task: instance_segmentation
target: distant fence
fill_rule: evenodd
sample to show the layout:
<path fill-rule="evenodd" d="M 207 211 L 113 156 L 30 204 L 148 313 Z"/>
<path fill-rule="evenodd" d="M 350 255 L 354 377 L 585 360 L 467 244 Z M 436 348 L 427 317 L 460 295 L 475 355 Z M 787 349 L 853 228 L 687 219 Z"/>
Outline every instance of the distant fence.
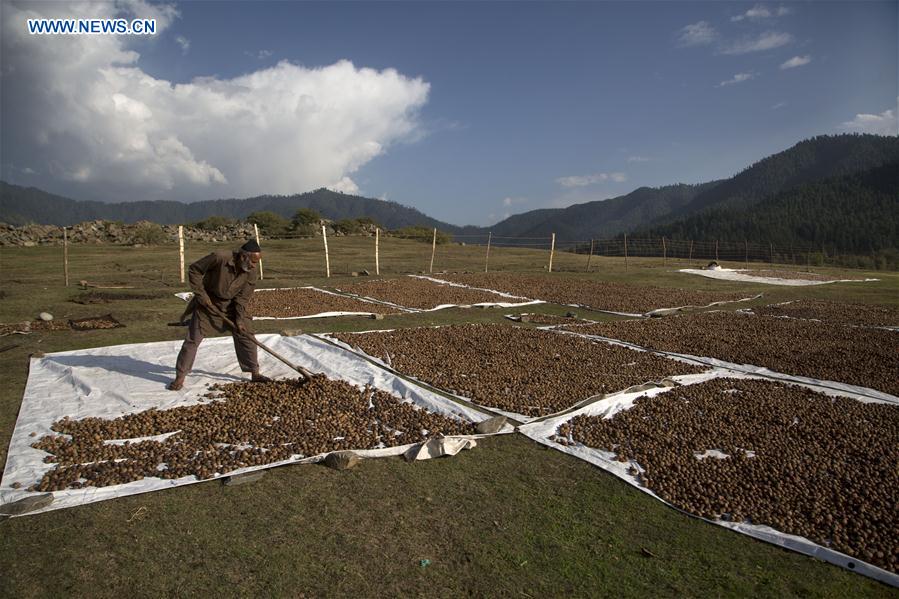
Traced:
<path fill-rule="evenodd" d="M 433 229 L 421 229 L 417 235 L 396 235 L 376 229 L 372 232 L 352 235 L 336 234 L 323 227 L 317 235 L 288 234 L 270 238 L 253 231 L 263 249 L 263 260 L 259 275 L 263 278 L 269 275 L 279 278 L 313 277 L 361 273 L 374 274 L 411 272 L 432 273 L 444 271 L 541 271 L 596 272 L 609 265 L 607 259 L 612 258 L 626 270 L 638 264 L 645 267 L 647 259 L 658 260 L 658 264 L 702 266 L 714 261 L 745 267 L 762 264 L 781 265 L 807 270 L 814 266 L 835 265 L 843 267 L 896 268 L 896 260 L 891 259 L 884 265 L 872 263 L 873 257 L 843 256 L 824 247 L 796 244 L 695 240 L 673 240 L 664 238 L 562 239 L 555 235 L 528 237 L 501 236 L 490 233 L 478 235 L 452 235 Z M 184 228 L 178 226 L 176 236 L 178 252 L 172 255 L 172 266 L 182 283 L 186 282 L 186 266 L 199 255 L 186 260 L 186 253 L 208 252 L 210 243 L 238 246 L 243 240 L 205 240 L 187 239 Z M 69 285 L 71 237 L 61 228 L 64 282 Z M 272 254 L 266 252 L 267 247 L 278 251 Z M 408 243 L 410 237 L 419 243 Z M 164 243 L 172 240 L 166 235 Z"/>

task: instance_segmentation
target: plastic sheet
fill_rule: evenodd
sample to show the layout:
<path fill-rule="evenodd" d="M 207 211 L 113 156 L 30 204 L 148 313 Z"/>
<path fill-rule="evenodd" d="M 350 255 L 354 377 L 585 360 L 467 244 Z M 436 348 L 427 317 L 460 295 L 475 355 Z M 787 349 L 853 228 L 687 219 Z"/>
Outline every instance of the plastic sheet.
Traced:
<path fill-rule="evenodd" d="M 745 270 L 721 268 L 712 269 L 680 269 L 679 272 L 697 275 L 715 279 L 747 282 L 786 286 L 800 286 L 819 285 L 840 282 L 863 282 L 878 281 L 879 279 L 866 278 L 864 279 L 840 279 L 821 281 L 816 281 L 800 279 L 784 279 L 769 277 L 763 277 L 744 274 Z"/>
<path fill-rule="evenodd" d="M 42 462 L 47 453 L 30 446 L 44 435 L 55 434 L 49 427 L 65 415 L 77 419 L 91 417 L 113 418 L 154 408 L 163 409 L 198 404 L 208 385 L 246 380 L 248 375 L 239 371 L 230 337 L 207 338 L 200 347 L 193 371 L 180 392 L 167 391 L 164 386 L 173 378 L 175 361 L 181 341 L 123 345 L 54 353 L 31 360 L 29 375 L 17 422 L 12 437 L 0 489 L 0 504 L 11 503 L 26 497 L 40 495 L 26 490 L 55 465 Z M 463 406 L 374 365 L 345 350 L 313 337 L 283 337 L 276 335 L 258 335 L 257 339 L 295 363 L 301 364 L 312 371 L 362 387 L 367 384 L 398 396 L 428 411 L 472 422 L 481 422 L 494 414 Z M 53 492 L 53 504 L 30 513 L 35 513 L 199 482 L 193 475 L 173 480 L 152 478 L 106 487 L 90 487 Z M 260 352 L 262 371 L 275 378 L 296 377 L 296 372 L 267 354 Z M 292 463 L 319 462 L 326 454 L 305 457 L 296 456 L 280 462 L 222 473 L 217 478 Z M 356 451 L 362 457 L 400 455 L 415 447 L 417 443 L 396 447 Z M 500 433 L 513 432 L 508 424 Z M 20 483 L 21 489 L 13 489 L 13 483 Z"/>
<path fill-rule="evenodd" d="M 519 432 L 540 443 L 584 460 L 620 478 L 629 484 L 679 511 L 684 511 L 669 503 L 641 484 L 637 477 L 627 472 L 632 465 L 639 470 L 639 464 L 617 461 L 612 453 L 581 445 L 563 445 L 553 440 L 559 427 L 574 418 L 581 415 L 609 418 L 632 407 L 638 397 L 652 397 L 670 391 L 671 387 L 660 385 L 646 390 L 631 389 L 608 395 L 579 409 L 523 425 L 518 428 Z M 689 515 L 770 543 L 814 557 L 870 577 L 890 585 L 899 587 L 899 576 L 881 568 L 817 544 L 803 537 L 784 533 L 767 526 L 712 520 L 689 514 Z M 756 375 L 722 368 L 717 368 L 704 373 L 675 377 L 680 384 L 696 384 L 717 378 L 763 378 Z M 792 382 L 819 391 L 815 386 Z M 715 450 L 708 454 L 716 458 Z M 853 394 L 839 394 L 849 397 Z"/>

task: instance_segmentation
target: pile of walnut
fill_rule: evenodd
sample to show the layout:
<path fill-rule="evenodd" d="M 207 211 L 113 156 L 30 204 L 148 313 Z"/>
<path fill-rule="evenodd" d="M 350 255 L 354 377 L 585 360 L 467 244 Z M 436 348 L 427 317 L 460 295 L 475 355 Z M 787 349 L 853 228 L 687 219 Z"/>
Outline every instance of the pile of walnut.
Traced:
<path fill-rule="evenodd" d="M 879 327 L 894 327 L 899 326 L 899 308 L 895 307 L 870 304 L 844 303 L 824 300 L 802 299 L 790 302 L 775 304 L 751 309 L 755 314 L 767 316 L 777 316 L 824 321 L 830 323 L 854 326 Z"/>
<path fill-rule="evenodd" d="M 710 357 L 736 363 L 760 366 L 782 373 L 853 384 L 899 395 L 899 332 L 867 328 L 848 327 L 829 323 L 727 312 L 708 312 L 665 318 L 569 326 L 571 331 L 602 336 L 630 342 L 650 349 Z"/>
<path fill-rule="evenodd" d="M 467 273 L 459 274 L 439 275 L 440 279 L 473 286 L 497 290 L 505 293 L 567 305 L 579 305 L 595 309 L 627 313 L 644 313 L 655 309 L 685 306 L 703 306 L 720 301 L 735 301 L 747 297 L 746 293 L 709 292 L 671 288 L 663 288 L 587 280 L 564 276 L 528 275 L 505 273 Z"/>
<path fill-rule="evenodd" d="M 470 305 L 484 303 L 514 303 L 526 300 L 510 298 L 491 292 L 443 284 L 415 277 L 404 277 L 396 279 L 368 280 L 341 285 L 339 290 L 365 297 L 369 297 L 406 307 L 426 310 L 435 308 L 440 305 Z"/>
<path fill-rule="evenodd" d="M 284 318 L 306 316 L 327 312 L 349 312 L 395 314 L 401 312 L 391 307 L 362 301 L 357 299 L 305 288 L 295 289 L 259 290 L 253 294 L 250 305 L 250 313 L 255 316 L 276 317 Z"/>
<path fill-rule="evenodd" d="M 555 332 L 514 326 L 476 324 L 355 334 L 345 333 L 332 335 L 342 341 L 388 363 L 399 372 L 416 377 L 434 386 L 468 398 L 479 404 L 529 416 L 542 416 L 560 411 L 596 394 L 618 391 L 631 386 L 675 375 L 700 372 L 695 366 L 646 353 Z"/>
<path fill-rule="evenodd" d="M 45 462 L 58 464 L 31 489 L 42 492 L 91 486 L 98 487 L 126 483 L 148 477 L 174 479 L 190 475 L 203 479 L 245 467 L 281 461 L 295 455 L 307 457 L 337 450 L 380 448 L 416 443 L 435 436 L 475 434 L 474 424 L 427 412 L 386 392 L 369 388 L 362 389 L 318 374 L 306 383 L 292 380 L 263 383 L 237 383 L 214 386 L 208 403 L 165 410 L 150 410 L 110 420 L 97 418 L 59 420 L 52 428 L 61 435 L 45 436 L 32 446 L 50 453 Z M 108 445 L 103 441 L 154 436 L 172 432 L 167 438 Z"/>
<path fill-rule="evenodd" d="M 614 453 L 621 462 L 634 461 L 642 470 L 640 481 L 669 503 L 707 518 L 766 525 L 786 533 L 795 534 L 892 571 L 899 571 L 899 407 L 826 396 L 798 387 L 757 380 L 718 379 L 701 384 L 679 387 L 651 398 L 639 398 L 631 408 L 610 418 L 578 416 L 558 429 L 561 443 L 575 442 Z M 730 457 L 697 457 L 714 448 Z"/>

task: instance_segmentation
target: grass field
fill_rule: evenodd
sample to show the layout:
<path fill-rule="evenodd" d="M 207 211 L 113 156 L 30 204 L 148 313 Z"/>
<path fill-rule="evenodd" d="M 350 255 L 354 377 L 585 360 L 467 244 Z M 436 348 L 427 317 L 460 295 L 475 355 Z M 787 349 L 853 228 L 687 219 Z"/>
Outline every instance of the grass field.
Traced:
<path fill-rule="evenodd" d="M 483 440 L 476 449 L 451 458 L 409 464 L 397 458 L 365 461 L 353 471 L 337 472 L 313 465 L 274 468 L 258 483 L 230 488 L 213 481 L 0 522 L 0 595 L 22 597 L 77 594 L 95 596 L 219 595 L 224 596 L 420 595 L 585 596 L 895 596 L 895 590 L 855 574 L 688 517 L 673 510 L 589 464 L 534 444 L 518 434 Z M 63 319 L 111 313 L 127 328 L 11 335 L 0 339 L 0 462 L 4 462 L 23 393 L 31 353 L 181 338 L 184 330 L 165 326 L 180 314 L 184 303 L 170 295 L 187 287 L 179 283 L 177 247 L 71 246 L 69 288 L 64 287 L 61 247 L 0 248 L 3 276 L 0 322 L 31 320 L 43 310 Z M 812 269 L 844 278 L 880 278 L 878 282 L 785 287 L 717 281 L 674 272 L 687 263 L 654 259 L 630 259 L 594 257 L 590 274 L 583 273 L 587 257 L 556 253 L 552 276 L 764 294 L 763 303 L 803 297 L 899 305 L 899 273 Z M 374 268 L 372 240 L 356 238 L 331 239 L 331 279 L 324 279 L 324 258 L 318 240 L 265 242 L 263 286 L 336 285 L 352 271 Z M 428 271 L 431 246 L 392 238 L 381 246 L 381 275 Z M 455 309 L 385 317 L 376 328 L 459 322 L 500 322 L 506 310 Z M 258 332 L 277 332 L 286 326 L 312 332 L 373 329 L 374 321 L 361 317 L 256 322 Z M 82 293 L 76 283 L 83 279 L 99 285 L 126 285 L 160 298 L 82 305 L 71 302 Z M 493 248 L 490 258 L 491 269 L 542 272 L 549 256 L 547 251 Z M 482 246 L 438 246 L 434 269 L 483 270 Z M 232 244 L 189 246 L 186 263 Z M 527 308 L 561 315 L 571 308 L 547 305 Z"/>

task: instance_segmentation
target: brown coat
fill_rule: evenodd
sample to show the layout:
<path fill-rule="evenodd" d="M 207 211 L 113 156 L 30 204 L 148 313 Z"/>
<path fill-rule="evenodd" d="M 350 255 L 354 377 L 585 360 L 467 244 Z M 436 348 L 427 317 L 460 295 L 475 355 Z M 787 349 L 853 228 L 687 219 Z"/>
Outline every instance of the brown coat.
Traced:
<path fill-rule="evenodd" d="M 231 332 L 220 316 L 215 315 L 198 304 L 197 296 L 207 296 L 215 306 L 231 320 L 251 331 L 251 316 L 249 312 L 249 304 L 253 294 L 258 277 L 258 270 L 254 268 L 247 272 L 240 271 L 237 265 L 237 253 L 229 251 L 214 252 L 191 264 L 189 268 L 189 284 L 195 295 L 185 311 L 183 319 L 188 317 L 196 310 L 203 336 Z"/>

